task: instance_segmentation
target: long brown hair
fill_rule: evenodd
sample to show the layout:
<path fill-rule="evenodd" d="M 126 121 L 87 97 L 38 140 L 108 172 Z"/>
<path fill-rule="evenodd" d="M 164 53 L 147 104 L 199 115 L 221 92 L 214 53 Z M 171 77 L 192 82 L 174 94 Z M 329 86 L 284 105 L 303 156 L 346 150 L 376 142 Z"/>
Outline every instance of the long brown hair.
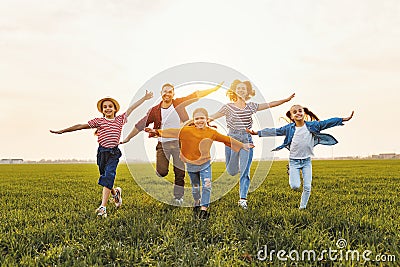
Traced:
<path fill-rule="evenodd" d="M 308 109 L 309 108 L 303 107 L 301 106 L 303 109 L 305 114 L 306 114 L 306 116 L 305 120 L 309 120 L 312 121 L 314 120 L 319 121 L 319 119 L 313 112 Z M 290 121 L 294 122 L 294 120 L 292 120 L 291 115 L 291 114 L 290 110 L 286 112 L 286 116 L 288 117 Z M 299 106 L 301 105 L 294 105 L 290 108 L 293 108 L 295 106 Z"/>
<path fill-rule="evenodd" d="M 255 91 L 254 91 L 250 82 L 251 81 L 241 81 L 237 79 L 233 81 L 229 89 L 226 93 L 226 94 L 232 102 L 236 102 L 237 100 L 236 88 L 238 84 L 242 83 L 246 85 L 247 91 L 247 96 L 245 100 L 247 101 L 248 100 L 252 97 L 255 96 Z"/>

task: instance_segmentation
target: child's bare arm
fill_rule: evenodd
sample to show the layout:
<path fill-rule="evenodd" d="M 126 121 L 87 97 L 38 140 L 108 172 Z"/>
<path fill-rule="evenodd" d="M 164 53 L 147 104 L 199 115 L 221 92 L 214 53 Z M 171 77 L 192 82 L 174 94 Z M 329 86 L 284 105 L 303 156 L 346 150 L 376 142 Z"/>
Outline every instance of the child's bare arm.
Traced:
<path fill-rule="evenodd" d="M 137 128 L 134 127 L 132 130 L 124 140 L 120 142 L 120 144 L 124 144 L 128 142 L 140 132 Z"/>
<path fill-rule="evenodd" d="M 146 92 L 144 96 L 140 99 L 137 101 L 127 109 L 126 114 L 127 117 L 131 114 L 133 110 L 140 106 L 140 105 L 144 103 L 144 101 L 152 98 L 153 96 L 153 92 L 150 91 L 150 92 L 146 90 Z"/>
<path fill-rule="evenodd" d="M 90 129 L 90 126 L 87 124 L 78 124 L 73 126 L 72 126 L 65 129 L 56 131 L 52 130 L 49 131 L 52 133 L 59 134 L 63 134 L 63 133 L 75 131 L 83 129 Z"/>
<path fill-rule="evenodd" d="M 181 129 L 177 128 L 171 128 L 160 130 L 162 129 L 157 129 L 145 128 L 145 131 L 149 133 L 155 134 L 156 136 L 168 138 L 178 138 L 180 133 Z"/>
<path fill-rule="evenodd" d="M 250 143 L 243 143 L 243 144 L 242 148 L 247 151 L 249 151 L 250 148 L 254 148 L 255 147 L 254 144 Z"/>

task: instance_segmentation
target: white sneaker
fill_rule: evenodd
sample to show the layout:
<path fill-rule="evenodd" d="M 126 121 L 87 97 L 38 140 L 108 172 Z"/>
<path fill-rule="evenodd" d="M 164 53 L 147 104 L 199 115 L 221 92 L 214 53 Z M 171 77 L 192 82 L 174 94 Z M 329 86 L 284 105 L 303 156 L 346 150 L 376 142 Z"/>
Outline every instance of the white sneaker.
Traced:
<path fill-rule="evenodd" d="M 241 208 L 246 209 L 248 209 L 247 200 L 245 199 L 240 199 L 238 202 L 238 204 Z"/>
<path fill-rule="evenodd" d="M 173 203 L 177 206 L 181 206 L 183 203 L 183 198 L 178 198 L 180 199 L 174 198 Z"/>
<path fill-rule="evenodd" d="M 107 216 L 106 207 L 102 206 L 98 207 L 100 208 L 97 208 L 95 212 L 96 212 L 98 217 L 106 218 Z"/>
<path fill-rule="evenodd" d="M 116 194 L 113 197 L 115 204 L 115 205 L 118 209 L 122 204 L 122 189 L 119 187 L 115 188 L 115 190 Z"/>

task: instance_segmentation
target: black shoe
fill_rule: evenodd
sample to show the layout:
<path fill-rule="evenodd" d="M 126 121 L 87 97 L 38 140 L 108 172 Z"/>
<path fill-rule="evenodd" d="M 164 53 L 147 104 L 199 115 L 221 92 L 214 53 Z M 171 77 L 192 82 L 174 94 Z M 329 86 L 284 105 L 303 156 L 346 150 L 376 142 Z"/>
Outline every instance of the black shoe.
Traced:
<path fill-rule="evenodd" d="M 198 218 L 199 217 L 200 207 L 201 206 L 194 206 L 193 209 L 193 216 L 194 218 Z"/>
<path fill-rule="evenodd" d="M 199 217 L 199 219 L 203 220 L 207 220 L 209 218 L 210 214 L 208 211 L 204 210 L 200 210 Z"/>

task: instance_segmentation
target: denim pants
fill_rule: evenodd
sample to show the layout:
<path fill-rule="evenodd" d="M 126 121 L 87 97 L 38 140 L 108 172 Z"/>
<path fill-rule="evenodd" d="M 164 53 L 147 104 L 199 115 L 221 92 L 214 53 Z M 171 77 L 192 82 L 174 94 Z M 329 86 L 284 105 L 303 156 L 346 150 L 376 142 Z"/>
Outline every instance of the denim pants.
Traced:
<path fill-rule="evenodd" d="M 185 170 L 185 166 L 180 157 L 180 145 L 178 140 L 174 141 L 158 142 L 156 149 L 156 171 L 158 176 L 163 177 L 168 176 L 170 158 L 173 157 L 173 169 L 175 177 L 174 184 L 174 198 L 179 199 L 183 197 L 184 193 L 184 184 Z"/>
<path fill-rule="evenodd" d="M 117 146 L 113 148 L 106 148 L 99 145 L 97 153 L 97 164 L 99 169 L 100 175 L 98 182 L 99 185 L 106 187 L 112 191 L 116 174 L 116 169 L 119 162 L 119 159 L 122 155 L 120 150 Z"/>
<path fill-rule="evenodd" d="M 212 186 L 211 185 L 212 176 L 211 165 L 210 161 L 208 161 L 200 165 L 190 164 L 192 163 L 186 163 L 187 170 L 191 181 L 192 189 L 192 194 L 195 202 L 200 200 L 200 206 L 209 207 Z M 202 191 L 200 195 L 200 181 L 202 186 Z"/>
<path fill-rule="evenodd" d="M 298 207 L 302 209 L 306 208 L 310 195 L 311 191 L 312 175 L 312 170 L 311 157 L 304 159 L 289 159 L 289 184 L 292 189 L 296 190 L 300 188 L 301 184 L 300 175 L 300 171 L 302 172 L 303 180 L 303 190 L 301 198 L 300 207 Z"/>
<path fill-rule="evenodd" d="M 250 167 L 252 162 L 253 156 L 253 149 L 251 148 L 247 151 L 242 149 L 238 152 L 233 151 L 231 148 L 226 146 L 225 149 L 225 153 L 226 167 L 227 171 L 230 175 L 235 176 L 240 170 L 240 187 L 239 192 L 240 198 L 245 199 L 247 198 L 247 196 L 250 184 Z M 229 129 L 228 136 L 229 136 L 243 143 L 253 143 L 252 136 L 248 133 L 244 131 L 238 130 Z"/>

